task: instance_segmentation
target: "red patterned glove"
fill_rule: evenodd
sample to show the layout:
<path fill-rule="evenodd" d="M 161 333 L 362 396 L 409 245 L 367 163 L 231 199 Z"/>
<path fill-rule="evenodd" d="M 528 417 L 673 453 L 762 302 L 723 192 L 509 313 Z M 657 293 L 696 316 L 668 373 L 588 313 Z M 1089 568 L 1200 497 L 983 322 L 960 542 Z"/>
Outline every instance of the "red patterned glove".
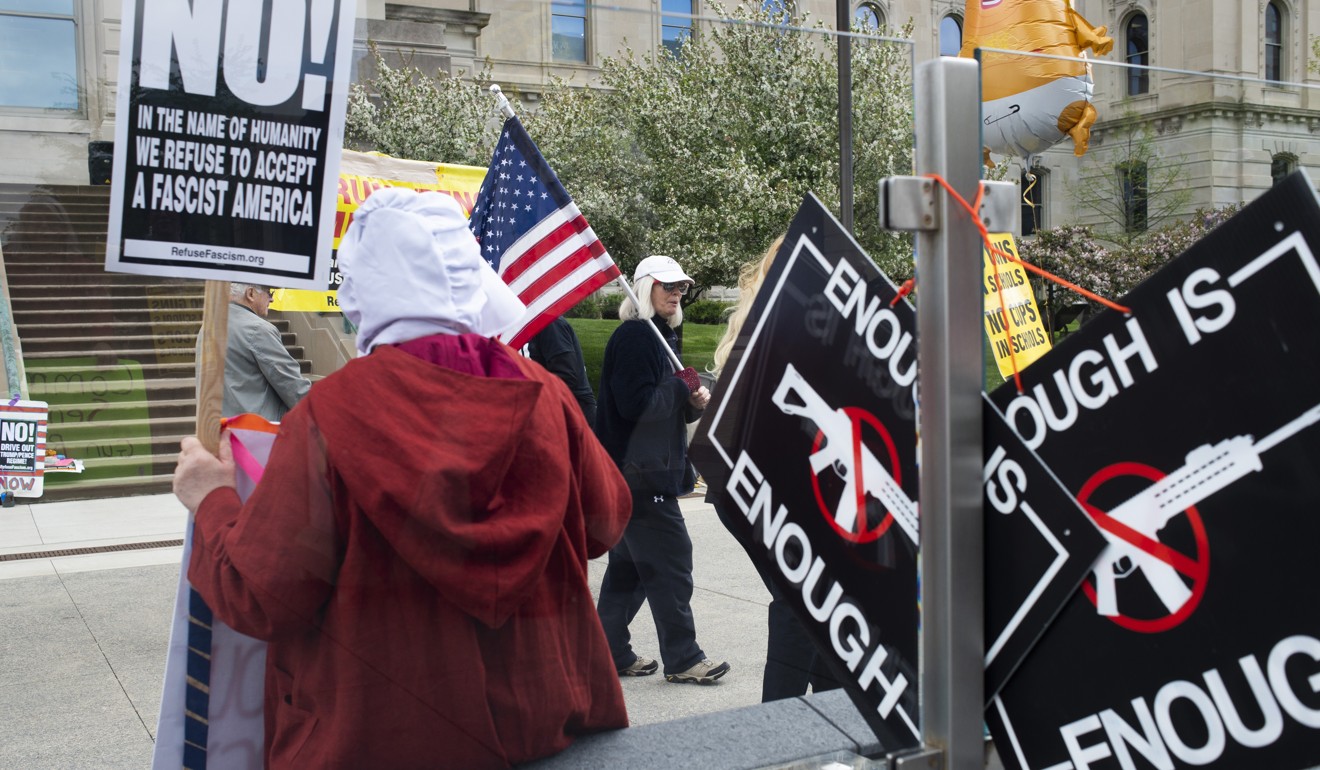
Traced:
<path fill-rule="evenodd" d="M 689 393 L 695 393 L 701 386 L 700 378 L 697 371 L 691 367 L 687 367 L 675 373 L 675 376 L 682 380 L 688 388 Z"/>

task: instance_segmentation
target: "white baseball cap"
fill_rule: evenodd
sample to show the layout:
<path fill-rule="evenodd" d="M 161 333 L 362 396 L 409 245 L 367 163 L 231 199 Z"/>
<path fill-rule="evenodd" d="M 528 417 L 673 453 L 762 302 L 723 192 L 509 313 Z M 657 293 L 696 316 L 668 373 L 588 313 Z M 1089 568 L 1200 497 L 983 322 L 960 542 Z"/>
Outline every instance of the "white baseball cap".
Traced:
<path fill-rule="evenodd" d="M 648 275 L 652 276 L 655 280 L 664 283 L 670 283 L 684 281 L 695 284 L 695 281 L 684 272 L 676 260 L 668 256 L 658 255 L 652 255 L 642 260 L 635 269 L 633 277 L 634 281 Z"/>

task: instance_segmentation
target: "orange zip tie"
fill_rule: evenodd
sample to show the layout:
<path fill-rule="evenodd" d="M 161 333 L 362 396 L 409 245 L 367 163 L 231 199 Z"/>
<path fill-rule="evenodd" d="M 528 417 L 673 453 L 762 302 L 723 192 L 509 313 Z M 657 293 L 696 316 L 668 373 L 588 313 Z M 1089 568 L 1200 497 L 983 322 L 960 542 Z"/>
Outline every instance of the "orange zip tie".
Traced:
<path fill-rule="evenodd" d="M 969 204 L 943 177 L 937 174 L 926 174 L 925 176 L 937 182 L 968 213 L 980 234 L 986 249 L 991 253 L 1004 259 L 1021 265 L 1028 270 L 1037 274 L 1106 307 L 1126 314 L 1130 313 L 1130 308 L 1113 302 L 1025 261 L 998 248 L 992 243 L 987 229 L 976 213 L 979 209 L 984 193 L 984 185 L 979 183 L 974 205 Z M 995 271 L 995 279 L 1004 328 L 1008 328 L 1008 317 L 1002 293 L 1002 286 Z M 1009 349 L 1011 366 L 1014 372 L 1015 385 L 1019 393 L 1023 392 L 1015 354 L 1010 343 Z"/>
<path fill-rule="evenodd" d="M 899 287 L 895 296 L 889 303 L 889 307 L 893 307 L 906 296 L 911 293 L 915 285 L 915 278 L 909 278 Z"/>

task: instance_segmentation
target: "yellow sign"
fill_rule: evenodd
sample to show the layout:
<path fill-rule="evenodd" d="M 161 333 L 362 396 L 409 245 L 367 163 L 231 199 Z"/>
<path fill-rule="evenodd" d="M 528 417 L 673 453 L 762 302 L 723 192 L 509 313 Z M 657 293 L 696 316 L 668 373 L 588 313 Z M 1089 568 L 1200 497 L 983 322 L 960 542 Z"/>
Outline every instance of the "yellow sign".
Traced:
<path fill-rule="evenodd" d="M 271 306 L 273 310 L 300 312 L 335 312 L 339 310 L 336 295 L 341 276 L 337 268 L 337 249 L 351 222 L 353 212 L 374 191 L 383 187 L 402 187 L 420 191 L 432 190 L 449 194 L 457 200 L 466 212 L 470 213 L 487 170 L 483 168 L 400 159 L 345 150 L 341 163 L 333 241 L 334 254 L 332 258 L 329 290 L 324 292 L 283 289 L 276 290 Z"/>
<path fill-rule="evenodd" d="M 1022 265 L 994 254 L 983 246 L 983 303 L 985 331 L 1001 375 L 1007 380 L 1013 375 L 1014 357 L 1019 372 L 1051 349 L 1049 337 L 1045 331 L 1026 269 Z M 1010 233 L 990 234 L 991 242 L 999 249 L 1015 257 L 1019 256 L 1015 241 Z"/>

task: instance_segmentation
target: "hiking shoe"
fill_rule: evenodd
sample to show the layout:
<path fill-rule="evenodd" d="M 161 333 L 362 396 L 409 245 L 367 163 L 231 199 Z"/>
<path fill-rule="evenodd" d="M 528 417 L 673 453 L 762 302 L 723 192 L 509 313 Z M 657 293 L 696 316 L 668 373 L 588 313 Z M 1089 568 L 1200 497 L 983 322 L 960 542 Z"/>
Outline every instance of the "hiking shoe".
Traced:
<path fill-rule="evenodd" d="M 658 670 L 658 664 L 656 660 L 638 656 L 630 666 L 617 670 L 617 673 L 621 676 L 629 676 L 633 677 L 648 676 L 654 673 Z"/>
<path fill-rule="evenodd" d="M 730 671 L 731 667 L 728 662 L 715 663 L 709 659 L 704 659 L 687 670 L 676 674 L 667 674 L 665 678 L 668 682 L 677 683 L 712 684 L 718 679 Z"/>

